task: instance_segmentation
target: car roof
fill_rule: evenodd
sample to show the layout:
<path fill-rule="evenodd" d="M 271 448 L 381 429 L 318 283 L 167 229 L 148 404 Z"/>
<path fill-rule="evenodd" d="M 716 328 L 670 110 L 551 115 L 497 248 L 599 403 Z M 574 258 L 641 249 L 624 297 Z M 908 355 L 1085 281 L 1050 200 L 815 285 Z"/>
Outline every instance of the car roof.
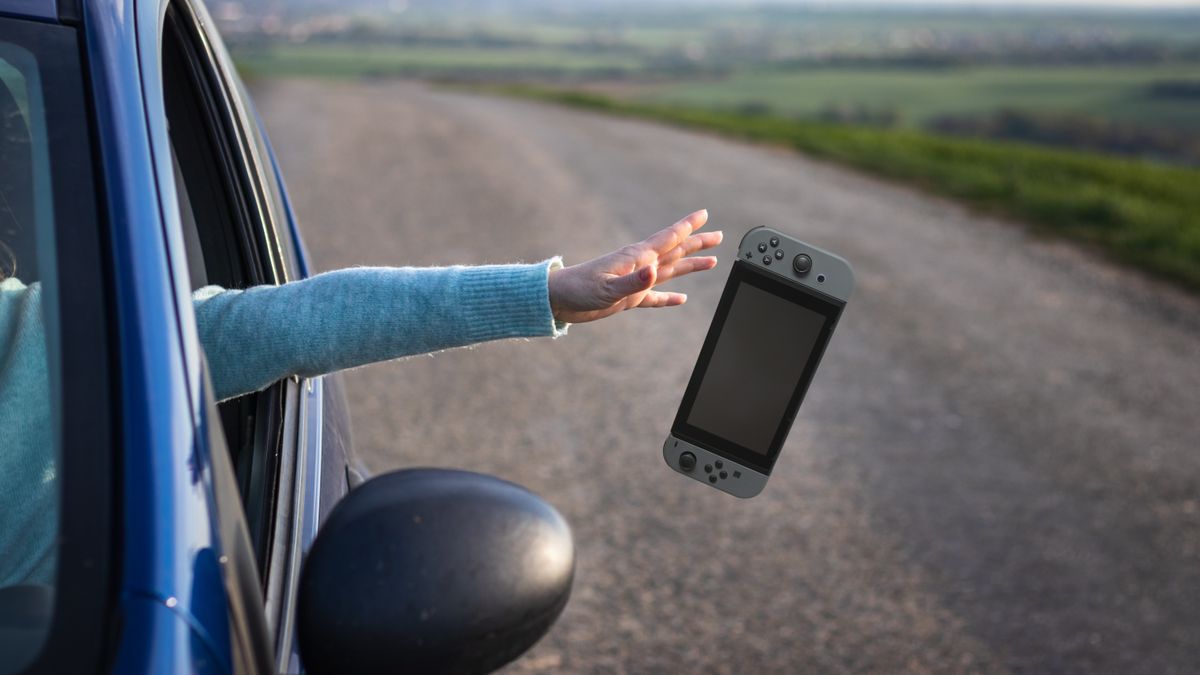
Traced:
<path fill-rule="evenodd" d="M 55 20 L 65 22 L 75 22 L 80 15 L 79 0 L 0 0 L 0 15 L 15 17 Z"/>

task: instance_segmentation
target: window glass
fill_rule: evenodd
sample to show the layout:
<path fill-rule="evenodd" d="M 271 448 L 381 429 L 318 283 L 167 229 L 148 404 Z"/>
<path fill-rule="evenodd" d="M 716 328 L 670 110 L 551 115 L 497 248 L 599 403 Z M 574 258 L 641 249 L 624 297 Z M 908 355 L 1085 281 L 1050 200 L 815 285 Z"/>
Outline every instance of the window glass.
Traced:
<path fill-rule="evenodd" d="M 285 264 L 288 280 L 295 280 L 301 277 L 296 251 L 293 242 L 282 190 L 272 160 L 271 150 L 262 129 L 257 114 L 243 83 L 236 80 L 234 88 L 241 100 L 243 108 L 248 111 L 250 134 L 255 144 L 259 163 L 259 170 L 267 191 L 267 204 L 270 212 L 272 223 Z"/>
<path fill-rule="evenodd" d="M 177 15 L 172 11 L 163 37 L 164 103 L 172 147 L 172 156 L 176 177 L 176 189 L 190 274 L 194 288 L 211 283 L 227 288 L 243 288 L 256 282 L 257 273 L 253 265 L 254 258 L 246 249 L 246 223 L 249 212 L 239 194 L 237 176 L 228 172 L 232 157 L 224 148 L 220 126 L 214 123 L 213 97 L 204 95 L 201 65 L 176 25 Z"/>
<path fill-rule="evenodd" d="M 272 232 L 261 220 L 248 154 L 242 154 L 234 112 L 226 106 L 215 65 L 204 50 L 198 49 L 197 29 L 186 5 L 173 3 L 168 10 L 162 46 L 164 103 L 176 172 L 176 188 L 185 242 L 194 286 L 201 275 L 192 260 L 202 260 L 204 281 L 227 288 L 241 288 L 270 281 L 273 276 L 272 241 L 262 239 Z M 269 566 L 280 455 L 280 437 L 282 426 L 281 389 L 277 386 L 220 403 L 219 413 L 241 493 L 244 511 L 259 570 L 265 575 Z"/>
<path fill-rule="evenodd" d="M 0 440 L 0 673 L 11 672 L 28 663 L 38 652 L 51 624 L 57 556 L 60 464 L 57 330 L 54 264 L 55 192 L 51 179 L 49 140 L 55 130 L 47 128 L 44 81 L 36 55 L 16 40 L 0 32 Z"/>

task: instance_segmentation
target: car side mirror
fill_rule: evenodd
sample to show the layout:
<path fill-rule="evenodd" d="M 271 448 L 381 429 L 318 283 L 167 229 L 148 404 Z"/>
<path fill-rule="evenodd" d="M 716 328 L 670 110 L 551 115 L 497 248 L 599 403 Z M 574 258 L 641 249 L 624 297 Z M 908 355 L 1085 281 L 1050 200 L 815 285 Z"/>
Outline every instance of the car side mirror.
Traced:
<path fill-rule="evenodd" d="M 493 477 L 457 470 L 411 469 L 378 476 L 349 493 L 327 518 L 305 560 L 299 586 L 297 629 L 301 658 L 309 673 L 487 673 L 518 657 L 545 634 L 566 605 L 574 577 L 574 546 L 568 525 L 553 507 L 525 488 Z"/>

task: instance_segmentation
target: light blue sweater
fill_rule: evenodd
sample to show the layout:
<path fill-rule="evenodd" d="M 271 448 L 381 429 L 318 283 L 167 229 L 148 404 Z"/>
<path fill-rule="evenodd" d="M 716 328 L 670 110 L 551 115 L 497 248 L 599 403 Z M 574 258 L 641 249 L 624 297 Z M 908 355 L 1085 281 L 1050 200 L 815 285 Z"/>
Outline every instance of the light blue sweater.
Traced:
<path fill-rule="evenodd" d="M 379 361 L 498 339 L 562 335 L 567 327 L 552 320 L 547 281 L 549 270 L 562 265 L 557 257 L 539 264 L 436 268 L 357 268 L 331 272 L 283 285 L 233 291 L 209 286 L 193 293 L 196 322 L 219 400 L 255 391 L 289 375 L 314 376 Z M 0 283 L 0 587 L 24 583 L 53 583 L 58 502 L 55 436 L 46 355 L 40 284 L 8 279 Z"/>

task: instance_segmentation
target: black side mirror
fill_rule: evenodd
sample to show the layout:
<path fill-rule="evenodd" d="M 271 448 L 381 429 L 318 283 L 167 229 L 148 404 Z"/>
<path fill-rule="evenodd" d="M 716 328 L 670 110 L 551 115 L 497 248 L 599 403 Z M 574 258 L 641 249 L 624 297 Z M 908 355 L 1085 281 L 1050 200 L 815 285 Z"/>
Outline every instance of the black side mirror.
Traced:
<path fill-rule="evenodd" d="M 516 658 L 542 637 L 565 607 L 573 580 L 574 552 L 569 526 L 553 507 L 526 489 L 490 476 L 454 470 L 412 469 L 381 475 L 355 489 L 330 513 L 304 563 L 298 596 L 298 639 L 303 664 L 309 673 L 487 673 Z"/>

